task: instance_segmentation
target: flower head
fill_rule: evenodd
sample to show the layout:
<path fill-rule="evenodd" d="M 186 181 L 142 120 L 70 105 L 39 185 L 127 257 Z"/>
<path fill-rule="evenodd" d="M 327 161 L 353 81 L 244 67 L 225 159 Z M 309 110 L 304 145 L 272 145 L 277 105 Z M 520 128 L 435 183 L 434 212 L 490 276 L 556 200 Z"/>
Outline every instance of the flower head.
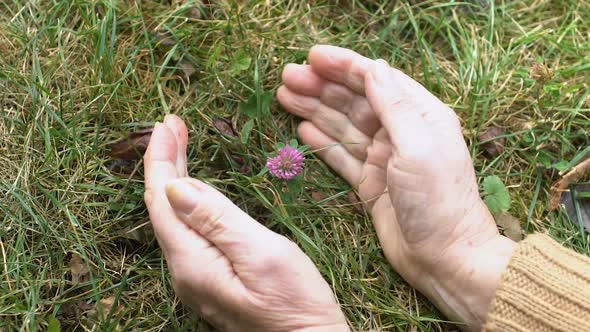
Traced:
<path fill-rule="evenodd" d="M 293 147 L 287 145 L 280 149 L 276 157 L 269 157 L 267 161 L 266 166 L 269 170 L 271 174 L 281 179 L 289 180 L 300 174 L 302 172 L 304 164 L 304 156 L 300 151 Z"/>

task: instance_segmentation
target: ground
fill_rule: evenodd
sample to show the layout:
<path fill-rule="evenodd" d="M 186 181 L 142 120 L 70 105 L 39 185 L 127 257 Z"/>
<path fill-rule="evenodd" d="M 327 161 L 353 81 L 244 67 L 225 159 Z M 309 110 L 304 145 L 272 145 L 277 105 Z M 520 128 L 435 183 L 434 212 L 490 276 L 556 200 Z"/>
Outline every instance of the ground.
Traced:
<path fill-rule="evenodd" d="M 77 0 L 34 1 L 14 0 L 0 3 L 0 331 L 74 330 L 207 331 L 212 329 L 176 300 L 160 250 L 152 235 L 143 199 L 142 165 L 114 159 L 110 145 L 134 131 L 150 127 L 170 112 L 185 118 L 190 132 L 189 173 L 216 186 L 262 223 L 296 241 L 317 265 L 334 290 L 353 330 L 444 331 L 453 329 L 425 298 L 404 283 L 384 259 L 368 217 L 352 203 L 349 187 L 318 160 L 309 154 L 300 190 L 258 173 L 277 143 L 293 140 L 298 120 L 282 111 L 272 95 L 280 83 L 280 72 L 287 62 L 304 62 L 309 48 L 319 42 L 347 47 L 372 58 L 382 58 L 415 78 L 459 113 L 480 181 L 486 176 L 497 175 L 507 187 L 512 200 L 509 212 L 518 218 L 526 232 L 546 232 L 565 245 L 588 255 L 588 236 L 561 214 L 549 211 L 549 188 L 559 177 L 559 168 L 584 153 L 589 141 L 590 4 L 586 1 L 411 1 L 206 1 L 204 5 L 191 1 L 137 1 Z M 505 141 L 501 154 L 485 157 L 479 135 L 493 127 L 503 128 Z"/>

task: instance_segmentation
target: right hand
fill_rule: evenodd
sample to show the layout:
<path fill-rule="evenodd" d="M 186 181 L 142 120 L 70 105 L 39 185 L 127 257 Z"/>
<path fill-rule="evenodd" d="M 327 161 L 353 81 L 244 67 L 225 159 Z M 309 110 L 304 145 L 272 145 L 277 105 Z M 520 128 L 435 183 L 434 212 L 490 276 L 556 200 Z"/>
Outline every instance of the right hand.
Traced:
<path fill-rule="evenodd" d="M 225 331 L 267 331 L 276 332 L 349 331 L 345 318 L 335 300 L 333 293 L 313 263 L 296 244 L 284 237 L 271 231 L 246 214 L 221 193 L 201 181 L 187 177 L 186 152 L 188 136 L 184 123 L 177 116 L 168 116 L 163 124 L 156 124 L 145 158 L 146 203 L 155 233 L 166 258 L 176 293 L 183 302 L 194 309 L 215 326 Z"/>

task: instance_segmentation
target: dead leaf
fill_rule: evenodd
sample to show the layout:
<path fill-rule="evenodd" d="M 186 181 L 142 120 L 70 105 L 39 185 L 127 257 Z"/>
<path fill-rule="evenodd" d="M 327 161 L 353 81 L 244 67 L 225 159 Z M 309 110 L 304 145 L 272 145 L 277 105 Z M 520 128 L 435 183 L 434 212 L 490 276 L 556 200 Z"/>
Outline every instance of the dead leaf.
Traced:
<path fill-rule="evenodd" d="M 497 225 L 503 229 L 503 234 L 510 239 L 516 242 L 522 241 L 523 237 L 523 233 L 520 221 L 509 213 L 504 212 L 493 215 Z"/>
<path fill-rule="evenodd" d="M 196 68 L 195 67 L 192 63 L 184 61 L 182 61 L 178 64 L 178 68 L 183 74 L 183 80 L 185 80 L 185 82 L 190 82 L 190 77 L 196 72 Z"/>
<path fill-rule="evenodd" d="M 213 126 L 223 134 L 227 136 L 234 137 L 238 137 L 237 133 L 233 127 L 232 123 L 228 120 L 223 118 L 216 118 L 213 122 Z"/>
<path fill-rule="evenodd" d="M 503 129 L 493 126 L 488 129 L 478 137 L 480 142 L 486 142 L 481 144 L 485 155 L 490 158 L 494 158 L 503 153 L 504 149 L 505 141 L 504 137 L 497 138 L 505 133 L 504 132 Z"/>
<path fill-rule="evenodd" d="M 149 128 L 129 133 L 127 138 L 121 140 L 111 145 L 109 153 L 109 156 L 116 159 L 127 160 L 140 160 L 143 156 L 148 147 L 153 129 Z"/>
<path fill-rule="evenodd" d="M 57 316 L 60 321 L 62 325 L 63 330 L 68 331 L 72 331 L 67 327 L 73 327 L 77 325 L 80 321 L 85 312 L 90 311 L 93 307 L 93 306 L 84 301 L 78 301 L 76 302 L 71 302 L 65 303 L 60 306 Z"/>
<path fill-rule="evenodd" d="M 320 191 L 312 191 L 311 194 L 312 199 L 317 202 L 322 202 L 322 204 L 325 204 L 331 206 L 335 206 L 339 204 L 337 200 L 333 198 L 329 199 L 330 200 L 324 201 L 329 198 L 330 198 L 328 195 Z"/>
<path fill-rule="evenodd" d="M 352 206 L 355 212 L 359 214 L 364 214 L 364 209 L 363 204 L 359 199 L 356 193 L 352 191 L 348 193 L 347 198 L 348 201 Z"/>
<path fill-rule="evenodd" d="M 148 222 L 143 224 L 132 226 L 127 227 L 119 231 L 118 233 L 120 237 L 135 241 L 139 243 L 147 243 L 154 238 L 154 233 L 152 225 Z"/>
<path fill-rule="evenodd" d="M 93 308 L 92 305 L 84 301 L 79 301 L 74 304 L 82 311 L 85 312 L 89 311 Z"/>
<path fill-rule="evenodd" d="M 113 174 L 122 175 L 127 175 L 132 174 L 135 169 L 136 165 L 135 161 L 116 159 L 114 160 L 107 161 L 106 166 L 109 171 Z"/>
<path fill-rule="evenodd" d="M 206 15 L 211 11 L 206 9 L 211 5 L 210 1 L 204 0 L 201 1 L 191 1 L 191 7 L 187 10 L 186 15 L 188 18 L 197 19 L 195 20 L 203 19 L 207 19 Z"/>
<path fill-rule="evenodd" d="M 142 129 L 134 131 L 133 131 L 128 134 L 130 139 L 133 139 L 141 137 L 148 135 L 151 135 L 152 131 L 153 133 L 153 128 L 144 128 L 146 129 Z"/>
<path fill-rule="evenodd" d="M 175 38 L 171 32 L 165 29 L 159 29 L 155 31 L 154 30 L 154 35 L 157 41 L 157 46 L 161 45 L 166 46 L 172 46 L 176 44 Z"/>
<path fill-rule="evenodd" d="M 311 194 L 312 199 L 317 202 L 319 202 L 327 198 L 327 195 L 320 191 L 312 191 Z"/>
<path fill-rule="evenodd" d="M 241 174 L 247 175 L 251 173 L 251 169 L 248 165 L 244 164 L 240 167 L 240 170 L 239 170 Z"/>
<path fill-rule="evenodd" d="M 71 282 L 74 287 L 80 283 L 83 283 L 89 280 L 89 273 L 90 271 L 88 265 L 84 261 L 82 257 L 76 253 L 72 253 L 68 266 L 70 270 L 71 276 Z"/>
<path fill-rule="evenodd" d="M 200 19 L 201 19 L 202 15 L 201 14 L 201 10 L 197 7 L 192 7 L 187 11 L 187 15 L 189 18 Z"/>
<path fill-rule="evenodd" d="M 245 161 L 243 157 L 236 154 L 230 152 L 230 155 L 234 161 L 240 165 L 244 165 L 245 163 Z"/>
<path fill-rule="evenodd" d="M 537 62 L 532 65 L 530 72 L 530 76 L 540 84 L 542 84 L 552 79 L 553 73 L 545 64 Z"/>
<path fill-rule="evenodd" d="M 551 187 L 551 195 L 550 204 L 551 210 L 554 210 L 560 205 L 562 193 L 568 189 L 570 185 L 576 182 L 590 172 L 590 157 L 588 157 L 574 167 L 568 172 L 558 181 Z"/>
<path fill-rule="evenodd" d="M 96 311 L 102 311 L 102 317 L 103 319 L 107 317 L 107 316 L 111 310 L 115 302 L 115 296 L 111 296 L 102 299 L 99 301 L 100 305 L 100 309 L 98 307 L 98 304 L 96 309 L 99 309 L 99 310 Z"/>
<path fill-rule="evenodd" d="M 245 159 L 241 156 L 236 154 L 231 151 L 229 151 L 229 153 L 231 157 L 240 167 L 239 172 L 246 175 L 251 173 L 251 169 L 246 163 Z"/>
<path fill-rule="evenodd" d="M 88 316 L 93 318 L 99 321 L 102 321 L 108 318 L 110 313 L 110 317 L 115 317 L 119 315 L 123 309 L 123 306 L 119 304 L 115 306 L 115 297 L 116 296 L 112 295 L 102 299 L 98 302 L 97 302 L 95 307 L 89 312 Z"/>

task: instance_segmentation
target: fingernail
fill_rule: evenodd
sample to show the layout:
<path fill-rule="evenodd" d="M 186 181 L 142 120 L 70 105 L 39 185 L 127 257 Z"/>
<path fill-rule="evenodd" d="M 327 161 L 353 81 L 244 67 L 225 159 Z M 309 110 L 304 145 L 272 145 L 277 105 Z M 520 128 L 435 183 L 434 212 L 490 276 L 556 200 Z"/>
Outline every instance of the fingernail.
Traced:
<path fill-rule="evenodd" d="M 386 83 L 389 79 L 389 70 L 390 68 L 388 64 L 385 60 L 379 59 L 377 60 L 376 60 L 371 68 L 371 75 L 376 84 L 382 85 L 386 84 Z"/>
<path fill-rule="evenodd" d="M 306 66 L 301 64 L 290 63 L 285 66 L 285 70 L 289 72 L 300 74 L 305 72 L 306 68 Z"/>
<path fill-rule="evenodd" d="M 172 116 L 173 115 L 169 114 L 165 116 L 163 122 L 165 123 L 171 120 L 172 118 Z"/>
<path fill-rule="evenodd" d="M 202 192 L 193 184 L 184 179 L 176 179 L 166 183 L 166 192 L 169 202 L 173 209 L 186 215 L 190 215 L 194 210 L 198 204 L 199 198 Z"/>

